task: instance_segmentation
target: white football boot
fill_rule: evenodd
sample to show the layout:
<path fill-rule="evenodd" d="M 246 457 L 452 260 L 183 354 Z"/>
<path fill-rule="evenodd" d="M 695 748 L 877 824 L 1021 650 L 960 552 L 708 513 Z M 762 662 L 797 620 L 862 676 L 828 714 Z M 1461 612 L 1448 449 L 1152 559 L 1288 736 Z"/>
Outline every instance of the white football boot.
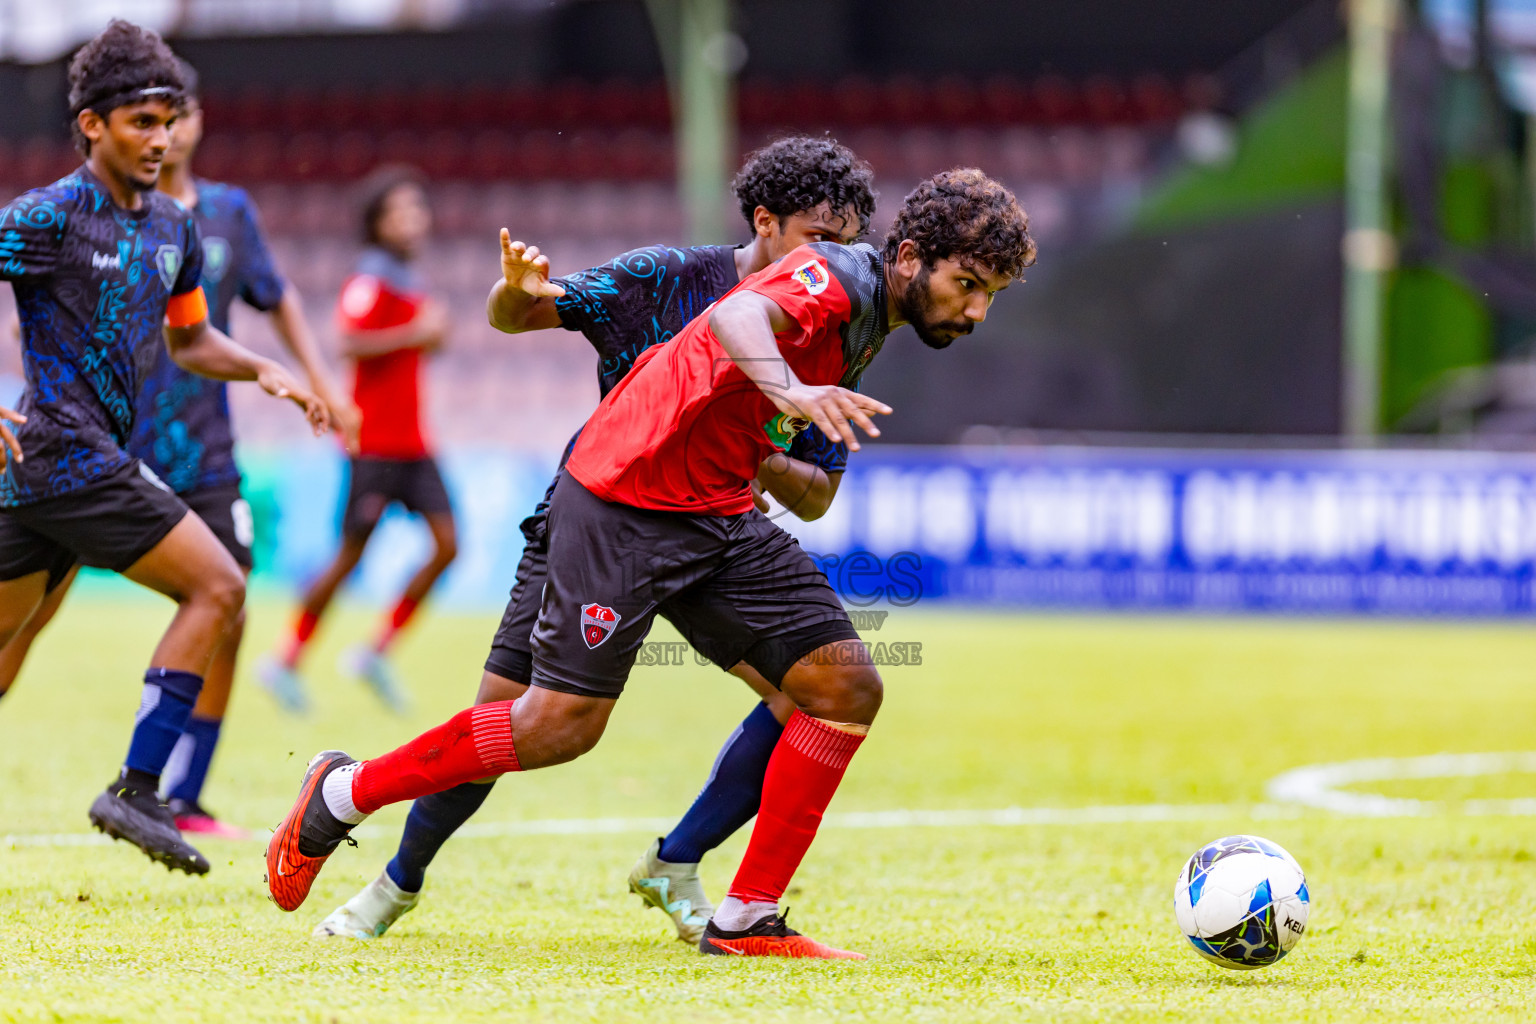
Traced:
<path fill-rule="evenodd" d="M 628 888 L 641 897 L 645 905 L 660 909 L 671 918 L 680 941 L 697 946 L 714 909 L 704 892 L 696 863 L 669 863 L 658 858 L 661 841 L 658 837 L 636 864 L 629 875 Z"/>
<path fill-rule="evenodd" d="M 421 894 L 402 891 L 391 879 L 385 871 L 319 924 L 313 932 L 313 937 L 345 937 L 365 940 L 380 937 L 404 914 L 416 906 Z"/>
<path fill-rule="evenodd" d="M 405 689 L 387 656 L 378 652 L 366 644 L 358 644 L 344 651 L 338 660 L 337 667 L 344 674 L 350 674 L 363 682 L 388 709 L 398 714 L 403 714 L 409 710 L 410 700 Z"/>

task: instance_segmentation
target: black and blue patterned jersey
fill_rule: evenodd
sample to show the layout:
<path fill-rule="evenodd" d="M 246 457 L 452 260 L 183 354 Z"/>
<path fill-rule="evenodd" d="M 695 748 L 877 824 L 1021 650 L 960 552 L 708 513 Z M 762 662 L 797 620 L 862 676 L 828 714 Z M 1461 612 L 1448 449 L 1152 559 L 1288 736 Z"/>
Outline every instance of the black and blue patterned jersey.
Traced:
<path fill-rule="evenodd" d="M 582 333 L 597 351 L 599 387 L 603 397 L 629 372 L 638 356 L 650 347 L 667 341 L 739 282 L 732 246 L 702 246 L 683 248 L 651 246 L 626 252 L 608 263 L 552 280 L 566 291 L 555 303 L 562 327 Z M 843 443 L 833 444 L 813 426 L 801 432 L 787 454 L 833 473 L 846 469 L 847 449 Z"/>
<path fill-rule="evenodd" d="M 14 507 L 77 491 L 132 461 L 125 447 L 134 425 L 136 402 L 159 352 L 164 349 L 163 323 L 170 298 L 196 289 L 203 271 L 201 240 L 191 212 L 158 191 L 146 194 L 140 210 L 122 210 L 86 167 L 50 185 L 25 193 L 0 210 L 0 277 L 12 282 L 19 316 L 26 387 L 18 407 L 28 421 L 15 430 L 26 460 L 11 463 L 0 477 L 0 507 Z"/>
<path fill-rule="evenodd" d="M 226 383 L 192 374 L 177 366 L 162 345 L 138 402 L 137 421 L 128 446 L 128 451 L 148 465 L 176 492 L 183 493 L 238 482 Z M 208 301 L 210 324 L 228 333 L 230 311 L 236 297 L 264 313 L 278 307 L 286 285 L 276 271 L 249 195 L 239 187 L 198 179 L 194 215 L 202 238 L 202 284 Z"/>

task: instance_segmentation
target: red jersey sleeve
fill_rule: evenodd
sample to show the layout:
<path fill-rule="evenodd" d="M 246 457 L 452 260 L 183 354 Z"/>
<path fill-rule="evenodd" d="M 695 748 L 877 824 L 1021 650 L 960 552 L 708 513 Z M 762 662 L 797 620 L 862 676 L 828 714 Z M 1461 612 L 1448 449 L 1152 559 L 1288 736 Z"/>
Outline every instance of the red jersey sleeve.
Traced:
<path fill-rule="evenodd" d="M 358 331 L 378 330 L 402 325 L 414 319 L 419 304 L 414 297 L 398 293 L 382 278 L 373 274 L 359 273 L 351 276 L 343 285 L 338 301 L 337 311 L 340 322 L 347 330 Z"/>
<path fill-rule="evenodd" d="M 839 327 L 851 317 L 852 303 L 842 285 L 830 270 L 825 259 L 808 245 L 791 252 L 774 264 L 744 281 L 741 287 L 767 297 L 781 307 L 798 326 L 798 331 L 781 333 L 778 337 L 780 344 L 809 347 L 822 340 L 830 333 L 835 336 Z"/>

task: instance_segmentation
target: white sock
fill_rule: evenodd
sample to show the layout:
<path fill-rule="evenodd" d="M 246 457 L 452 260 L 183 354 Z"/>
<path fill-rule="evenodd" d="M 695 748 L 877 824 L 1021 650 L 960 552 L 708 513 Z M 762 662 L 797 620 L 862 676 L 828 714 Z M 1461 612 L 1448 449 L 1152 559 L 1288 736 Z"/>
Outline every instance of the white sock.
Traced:
<path fill-rule="evenodd" d="M 346 765 L 331 772 L 322 782 L 322 795 L 327 807 L 332 814 L 342 822 L 352 825 L 358 824 L 366 818 L 367 814 L 358 810 L 353 802 L 352 795 L 352 781 L 354 773 L 360 766 L 360 762 Z"/>
<path fill-rule="evenodd" d="M 747 903 L 727 895 L 716 909 L 712 919 L 719 930 L 732 932 L 746 930 L 763 918 L 771 916 L 778 912 L 778 903 L 758 902 Z"/>

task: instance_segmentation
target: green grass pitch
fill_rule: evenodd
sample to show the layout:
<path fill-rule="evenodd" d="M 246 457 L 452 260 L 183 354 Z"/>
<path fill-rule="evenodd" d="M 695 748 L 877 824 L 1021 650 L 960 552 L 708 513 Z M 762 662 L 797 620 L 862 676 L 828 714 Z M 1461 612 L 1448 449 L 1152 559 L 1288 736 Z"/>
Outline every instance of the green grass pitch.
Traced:
<path fill-rule="evenodd" d="M 360 849 L 340 849 L 300 912 L 284 915 L 264 898 L 260 843 L 203 843 L 215 869 L 203 880 L 170 875 L 125 845 L 0 846 L 0 1021 L 291 1022 L 993 1020 L 1528 1021 L 1536 985 L 1536 820 L 1523 816 L 1367 818 L 1265 808 L 1265 781 L 1297 765 L 1361 758 L 1536 749 L 1536 631 L 1517 625 L 1059 617 L 895 610 L 876 638 L 922 642 L 924 665 L 889 669 L 885 708 L 831 811 L 1174 806 L 1208 808 L 1163 821 L 824 829 L 790 891 L 791 921 L 815 937 L 869 953 L 868 963 L 706 960 L 671 938 L 666 921 L 623 891 L 626 872 L 653 835 L 642 828 L 589 834 L 490 834 L 449 843 L 433 868 L 421 906 L 378 942 L 312 941 L 309 929 L 387 861 L 403 808 L 377 815 Z M 86 834 L 85 808 L 120 762 L 144 664 L 169 606 L 107 595 L 76 595 L 0 709 L 0 834 Z M 328 745 L 372 755 L 443 719 L 471 699 L 494 617 L 429 615 L 403 643 L 398 660 L 419 701 L 411 716 L 393 718 L 332 669 L 337 651 L 372 627 L 355 611 L 328 622 L 311 664 L 317 711 L 309 720 L 283 718 L 247 678 L 237 693 L 206 801 L 236 823 L 270 827 L 284 812 L 308 755 Z M 576 764 L 503 780 L 477 822 L 676 817 L 695 793 L 722 738 L 749 707 L 747 690 L 718 672 L 693 666 L 638 668 L 601 746 Z M 1170 907 L 1173 875 L 1203 841 L 1246 830 L 1285 844 L 1307 869 L 1314 904 L 1308 934 L 1286 961 L 1249 975 L 1200 962 L 1177 932 Z M 1372 791 L 1447 801 L 1535 796 L 1536 779 L 1516 776 L 1390 782 Z M 286 610 L 268 598 L 252 606 L 249 653 L 267 645 Z M 717 898 L 730 878 L 744 835 L 705 861 L 705 880 Z"/>

